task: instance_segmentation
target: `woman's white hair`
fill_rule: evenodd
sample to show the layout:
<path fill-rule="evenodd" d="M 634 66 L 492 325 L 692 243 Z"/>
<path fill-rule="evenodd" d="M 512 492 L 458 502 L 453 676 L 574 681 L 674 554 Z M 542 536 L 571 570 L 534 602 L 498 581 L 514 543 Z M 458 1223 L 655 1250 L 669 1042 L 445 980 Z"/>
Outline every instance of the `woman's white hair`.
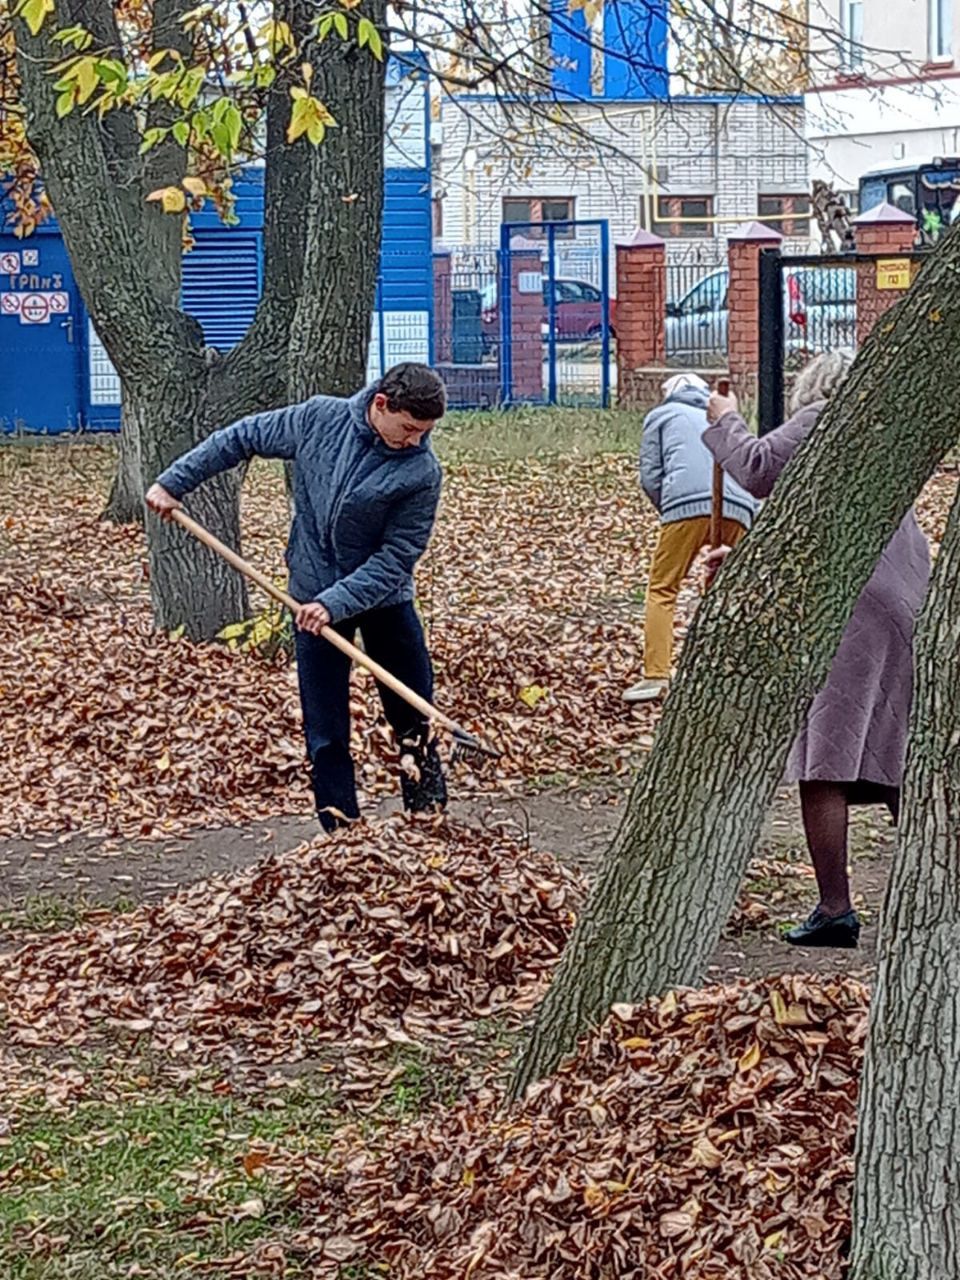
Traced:
<path fill-rule="evenodd" d="M 672 376 L 663 382 L 661 387 L 662 397 L 664 401 L 681 391 L 687 389 L 695 389 L 709 392 L 709 387 L 706 381 L 694 373 L 681 373 Z"/>
<path fill-rule="evenodd" d="M 829 400 L 844 380 L 853 362 L 854 353 L 844 348 L 818 355 L 808 362 L 798 374 L 793 386 L 790 403 L 790 413 L 795 413 L 808 406 Z"/>

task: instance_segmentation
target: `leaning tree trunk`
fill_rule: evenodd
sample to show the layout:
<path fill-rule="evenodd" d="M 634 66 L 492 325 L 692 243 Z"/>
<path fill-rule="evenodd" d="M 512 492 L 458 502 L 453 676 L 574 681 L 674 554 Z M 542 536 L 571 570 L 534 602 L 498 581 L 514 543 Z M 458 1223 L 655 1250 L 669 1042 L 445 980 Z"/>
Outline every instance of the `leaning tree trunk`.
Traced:
<path fill-rule="evenodd" d="M 960 1275 L 960 1052 L 960 652 L 960 498 L 955 503 L 917 636 L 916 686 L 901 833 L 882 916 L 878 970 L 861 1092 L 854 1208 L 854 1238 L 850 1280 L 956 1280 Z"/>
<path fill-rule="evenodd" d="M 738 548 L 698 612 L 651 752 L 536 1021 L 515 1081 L 517 1091 L 549 1071 L 614 1001 L 632 1001 L 698 980 L 729 913 L 807 705 L 825 678 L 854 604 L 885 545 L 943 454 L 956 441 L 960 370 L 955 348 L 960 330 L 960 238 L 954 233 L 932 259 L 902 304 L 876 328 L 837 398 L 787 471 L 749 538 Z"/>

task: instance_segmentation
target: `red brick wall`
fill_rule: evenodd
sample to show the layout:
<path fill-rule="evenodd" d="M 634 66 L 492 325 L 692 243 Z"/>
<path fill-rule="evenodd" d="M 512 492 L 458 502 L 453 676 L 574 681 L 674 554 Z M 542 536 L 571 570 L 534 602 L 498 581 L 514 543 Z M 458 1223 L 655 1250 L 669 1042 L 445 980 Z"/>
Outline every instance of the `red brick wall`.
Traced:
<path fill-rule="evenodd" d="M 659 400 L 665 361 L 666 254 L 663 240 L 649 233 L 639 232 L 633 241 L 617 245 L 616 254 L 617 286 L 616 322 L 617 348 L 617 399 L 621 407 L 645 407 Z"/>
<path fill-rule="evenodd" d="M 759 258 L 762 250 L 777 247 L 782 243 L 782 236 L 762 224 L 754 222 L 739 229 L 728 239 L 728 367 L 732 387 L 741 398 L 752 399 L 756 396 L 759 359 Z"/>
<path fill-rule="evenodd" d="M 543 275 L 539 246 L 521 247 L 515 242 L 510 254 L 512 397 L 517 400 L 540 400 L 543 396 L 543 345 L 541 332 L 544 316 L 542 288 L 534 292 L 520 292 L 520 275 Z"/>
<path fill-rule="evenodd" d="M 854 223 L 857 253 L 878 255 L 880 259 L 902 257 L 913 250 L 916 232 L 914 219 L 889 206 L 885 205 L 856 219 Z M 877 289 L 877 261 L 857 263 L 857 344 L 862 344 L 879 318 L 902 298 L 904 290 Z M 913 263 L 910 279 L 914 275 L 919 264 Z"/>

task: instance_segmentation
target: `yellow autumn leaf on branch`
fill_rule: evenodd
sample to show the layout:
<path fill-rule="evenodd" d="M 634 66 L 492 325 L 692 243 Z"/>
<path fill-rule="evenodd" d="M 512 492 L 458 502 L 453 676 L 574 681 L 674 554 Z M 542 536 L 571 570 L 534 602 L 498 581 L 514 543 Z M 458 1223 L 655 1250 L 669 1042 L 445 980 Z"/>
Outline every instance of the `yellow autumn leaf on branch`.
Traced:
<path fill-rule="evenodd" d="M 322 102 L 308 94 L 306 90 L 295 86 L 290 92 L 293 102 L 287 134 L 287 141 L 292 144 L 305 135 L 312 144 L 319 145 L 322 141 L 327 127 L 336 127 L 336 120 Z"/>
<path fill-rule="evenodd" d="M 38 35 L 47 17 L 55 12 L 55 0 L 21 0 L 15 11 L 26 23 L 32 35 Z"/>
<path fill-rule="evenodd" d="M 146 197 L 149 202 L 159 202 L 164 213 L 176 213 L 183 212 L 186 207 L 186 194 L 184 190 L 175 186 L 170 186 L 153 191 Z"/>

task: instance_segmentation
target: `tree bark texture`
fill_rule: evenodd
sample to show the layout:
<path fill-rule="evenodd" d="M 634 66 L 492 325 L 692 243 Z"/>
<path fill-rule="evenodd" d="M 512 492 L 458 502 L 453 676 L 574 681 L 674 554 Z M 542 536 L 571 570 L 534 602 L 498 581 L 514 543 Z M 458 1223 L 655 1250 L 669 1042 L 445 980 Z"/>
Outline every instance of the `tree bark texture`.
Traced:
<path fill-rule="evenodd" d="M 328 39 L 308 47 L 315 70 L 313 92 L 328 107 L 338 124 L 309 155 L 310 196 L 304 245 L 304 274 L 295 312 L 290 345 L 290 394 L 296 401 L 324 391 L 335 395 L 348 395 L 364 384 L 379 262 L 384 185 L 383 163 L 385 63 L 377 60 L 351 40 L 345 44 Z M 386 0 L 366 0 L 364 14 L 380 31 L 386 27 Z"/>
<path fill-rule="evenodd" d="M 850 1280 L 956 1280 L 960 1275 L 960 500 L 954 504 L 916 640 L 916 685 L 901 831 L 881 921 L 878 969 L 861 1091 L 854 1210 L 854 1237 Z"/>
<path fill-rule="evenodd" d="M 144 487 L 139 451 L 138 428 L 133 406 L 128 397 L 124 397 L 121 407 L 121 428 L 118 441 L 117 462 L 107 501 L 100 519 L 118 525 L 144 522 Z"/>
<path fill-rule="evenodd" d="M 550 1071 L 615 1001 L 633 1002 L 699 979 L 730 910 L 782 772 L 789 747 L 810 702 L 824 681 L 852 609 L 885 545 L 946 450 L 957 441 L 955 398 L 960 392 L 960 364 L 954 355 L 960 330 L 960 238 L 953 234 L 925 266 L 909 295 L 874 329 L 845 385 L 785 472 L 751 534 L 736 550 L 699 609 L 650 755 L 637 780 L 625 814 L 549 990 L 515 1079 L 516 1091 Z"/>
<path fill-rule="evenodd" d="M 148 512 L 147 525 L 151 593 L 156 624 L 165 631 L 184 627 L 187 636 L 198 641 L 216 636 L 226 625 L 246 617 L 250 607 L 244 578 L 177 525 L 163 523 Z M 170 457 L 179 456 L 225 421 L 216 389 L 218 381 L 214 366 L 205 377 L 191 376 L 177 377 L 175 372 L 129 390 L 124 404 L 139 446 L 141 474 L 156 477 Z M 184 499 L 186 511 L 228 545 L 240 550 L 239 501 L 241 468 L 212 478 Z"/>
<path fill-rule="evenodd" d="M 276 0 L 275 17 L 290 24 L 316 68 L 312 88 L 338 120 L 318 149 L 303 140 L 287 145 L 291 86 L 300 82 L 302 57 L 280 68 L 268 102 L 264 293 L 245 340 L 224 356 L 205 349 L 201 327 L 179 308 L 182 223 L 145 200 L 150 191 L 183 178 L 184 154 L 168 140 L 141 158 L 139 125 L 130 111 L 110 112 L 104 120 L 77 111 L 57 120 L 51 66 L 64 55 L 50 38 L 56 28 L 81 23 L 93 32 L 100 47 L 120 50 L 113 0 L 58 0 L 56 21 L 32 38 L 22 20 L 17 23 L 18 64 L 31 139 L 92 321 L 123 383 L 124 405 L 120 464 L 106 515 L 124 521 L 142 506 L 142 494 L 165 466 L 212 431 L 243 416 L 319 392 L 352 393 L 364 380 L 381 232 L 385 66 L 353 40 L 309 44 L 310 25 L 318 10 L 311 0 Z M 207 639 L 248 611 L 242 580 L 182 533 L 149 519 L 146 524 L 155 619 L 159 626 Z M 186 503 L 194 515 L 226 542 L 239 550 L 238 475 L 210 481 Z M 155 0 L 153 19 L 158 47 L 190 50 L 178 22 L 193 0 Z M 386 24 L 384 0 L 376 0 L 363 13 L 380 27 Z M 151 113 L 150 125 L 167 124 L 162 103 Z"/>

